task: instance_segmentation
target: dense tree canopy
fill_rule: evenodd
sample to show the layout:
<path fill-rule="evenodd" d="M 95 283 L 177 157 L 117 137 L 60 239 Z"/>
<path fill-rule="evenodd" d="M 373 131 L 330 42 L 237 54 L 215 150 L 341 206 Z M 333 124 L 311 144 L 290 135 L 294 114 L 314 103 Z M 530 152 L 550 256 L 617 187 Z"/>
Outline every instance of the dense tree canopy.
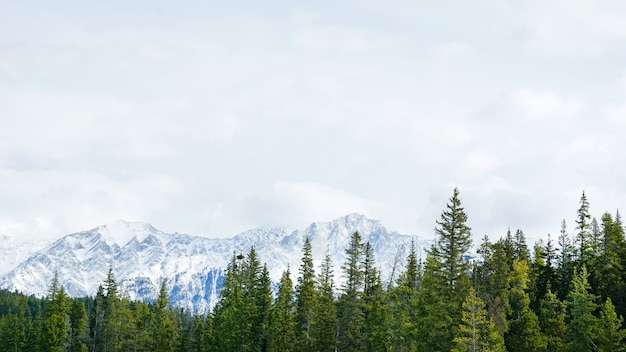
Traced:
<path fill-rule="evenodd" d="M 313 263 L 311 241 L 305 239 L 295 285 L 290 269 L 285 270 L 276 286 L 270 281 L 268 267 L 260 262 L 254 247 L 245 255 L 233 255 L 226 271 L 220 300 L 207 316 L 194 315 L 171 307 L 167 295 L 167 280 L 161 280 L 159 294 L 153 302 L 136 302 L 128 300 L 118 286 L 111 268 L 94 297 L 70 298 L 56 276 L 51 279 L 48 297 L 40 298 L 0 290 L 0 346 L 3 351 L 61 352 L 170 351 L 214 352 L 221 351 L 621 351 L 626 351 L 623 314 L 626 310 L 626 248 L 625 230 L 619 212 L 602 214 L 599 222 L 592 217 L 586 194 L 582 195 L 576 216 L 573 240 L 569 235 L 565 220 L 561 221 L 561 231 L 556 242 L 548 235 L 546 240 L 535 243 L 530 253 L 523 230 L 509 231 L 493 242 L 486 235 L 476 249 L 477 256 L 470 259 L 472 242 L 468 217 L 462 206 L 459 189 L 455 190 L 436 224 L 434 245 L 425 251 L 425 262 L 421 261 L 421 251 L 412 243 L 402 269 L 383 287 L 372 244 L 362 238 L 358 232 L 351 234 L 344 263 L 333 263 L 328 254 L 317 269 Z M 333 265 L 340 265 L 341 284 L 335 287 Z"/>

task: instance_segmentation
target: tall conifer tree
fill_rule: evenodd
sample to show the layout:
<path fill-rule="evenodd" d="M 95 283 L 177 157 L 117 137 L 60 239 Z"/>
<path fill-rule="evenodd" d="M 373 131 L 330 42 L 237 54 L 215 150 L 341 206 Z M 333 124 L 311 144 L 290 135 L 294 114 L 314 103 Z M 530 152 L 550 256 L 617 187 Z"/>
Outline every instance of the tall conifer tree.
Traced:
<path fill-rule="evenodd" d="M 596 301 L 597 297 L 589 292 L 590 288 L 588 281 L 587 269 L 584 265 L 579 273 L 575 273 L 572 283 L 572 288 L 568 295 L 566 303 L 568 315 L 567 330 L 565 337 L 566 346 L 569 351 L 581 352 L 594 351 L 597 344 L 598 320 L 593 314 L 597 307 Z"/>
<path fill-rule="evenodd" d="M 454 339 L 454 345 L 453 352 L 505 352 L 504 340 L 487 314 L 484 303 L 480 298 L 476 296 L 474 289 L 470 287 L 468 295 L 463 304 L 462 316 L 462 320 L 459 326 L 457 334 Z"/>
<path fill-rule="evenodd" d="M 334 288 L 333 271 L 331 258 L 327 249 L 327 252 L 322 263 L 316 284 L 317 298 L 317 303 L 313 313 L 313 323 L 311 331 L 312 341 L 312 351 L 329 352 L 335 351 L 336 341 L 336 335 L 337 315 L 334 300 Z"/>
<path fill-rule="evenodd" d="M 315 276 L 312 252 L 312 246 L 309 238 L 306 237 L 303 247 L 302 261 L 299 270 L 298 283 L 296 289 L 296 313 L 295 317 L 296 323 L 296 332 L 298 351 L 306 351 L 310 350 L 311 338 L 311 332 L 313 316 L 313 311 L 315 307 Z"/>
<path fill-rule="evenodd" d="M 276 299 L 272 306 L 270 314 L 268 341 L 268 351 L 285 352 L 294 351 L 296 342 L 295 327 L 295 320 L 294 318 L 295 310 L 293 284 L 290 275 L 289 268 L 283 273 L 280 280 Z"/>
<path fill-rule="evenodd" d="M 338 326 L 337 327 L 337 344 L 338 350 L 345 351 L 363 351 L 364 346 L 362 332 L 364 322 L 363 301 L 362 301 L 364 282 L 364 272 L 363 263 L 364 249 L 360 234 L 356 232 L 352 234 L 348 248 L 346 250 L 346 261 L 342 267 L 345 279 L 341 295 L 337 303 Z"/>
<path fill-rule="evenodd" d="M 441 215 L 441 220 L 437 220 L 436 235 L 436 244 L 432 246 L 428 252 L 424 275 L 421 297 L 422 301 L 421 323 L 423 332 L 420 330 L 422 349 L 433 351 L 449 351 L 453 344 L 452 340 L 461 321 L 461 306 L 467 295 L 470 284 L 468 272 L 469 265 L 464 257 L 471 245 L 471 230 L 467 223 L 467 215 L 461 205 L 459 190 L 455 187 L 453 194 Z"/>

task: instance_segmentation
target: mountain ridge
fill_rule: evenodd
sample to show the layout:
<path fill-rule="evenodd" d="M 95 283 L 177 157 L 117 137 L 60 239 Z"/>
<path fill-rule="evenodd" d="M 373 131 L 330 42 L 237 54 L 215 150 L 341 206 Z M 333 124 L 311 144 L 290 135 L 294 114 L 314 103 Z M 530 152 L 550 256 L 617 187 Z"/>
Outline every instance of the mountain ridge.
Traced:
<path fill-rule="evenodd" d="M 63 236 L 27 258 L 11 270 L 0 275 L 0 288 L 41 296 L 47 295 L 50 278 L 56 273 L 70 296 L 93 296 L 111 266 L 122 292 L 132 300 L 153 300 L 156 296 L 162 280 L 167 279 L 171 304 L 177 307 L 200 313 L 206 313 L 217 301 L 226 267 L 234 253 L 246 254 L 253 245 L 261 261 L 267 264 L 272 282 L 277 282 L 285 268 L 290 267 L 295 280 L 301 259 L 301 250 L 306 236 L 311 240 L 314 263 L 317 270 L 327 250 L 333 261 L 336 282 L 341 283 L 341 273 L 339 269 L 343 262 L 350 235 L 356 231 L 360 232 L 364 240 L 372 244 L 377 265 L 380 269 L 384 280 L 390 280 L 391 268 L 400 263 L 406 256 L 410 243 L 416 237 L 388 231 L 379 220 L 372 220 L 360 214 L 353 213 L 327 222 L 314 222 L 303 230 L 262 227 L 242 232 L 230 238 L 211 238 L 177 233 L 169 234 L 158 230 L 148 223 L 119 221 L 80 232 Z M 416 242 L 417 249 L 423 249 L 427 242 Z"/>

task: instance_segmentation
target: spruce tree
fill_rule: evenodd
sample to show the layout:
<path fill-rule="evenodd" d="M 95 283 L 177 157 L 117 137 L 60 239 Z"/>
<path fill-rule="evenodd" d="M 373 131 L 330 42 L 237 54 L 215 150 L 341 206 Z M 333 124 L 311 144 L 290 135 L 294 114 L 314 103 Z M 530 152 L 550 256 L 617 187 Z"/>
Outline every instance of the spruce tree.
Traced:
<path fill-rule="evenodd" d="M 306 351 L 310 350 L 311 338 L 311 331 L 313 316 L 313 311 L 315 304 L 315 275 L 312 254 L 312 246 L 309 238 L 307 237 L 304 243 L 302 253 L 303 251 L 302 261 L 299 270 L 298 283 L 296 289 L 296 336 L 299 351 Z"/>
<path fill-rule="evenodd" d="M 626 347 L 624 344 L 624 340 L 626 337 L 626 330 L 624 330 L 622 325 L 623 321 L 622 317 L 616 314 L 614 305 L 612 303 L 610 298 L 607 298 L 605 302 L 601 307 L 599 319 L 598 339 L 597 346 L 600 351 L 622 352 L 626 351 Z"/>
<path fill-rule="evenodd" d="M 280 280 L 276 299 L 272 306 L 270 314 L 268 338 L 268 351 L 282 351 L 287 352 L 295 350 L 296 339 L 295 330 L 295 320 L 294 318 L 295 310 L 293 284 L 290 275 L 289 268 L 283 273 Z"/>
<path fill-rule="evenodd" d="M 604 213 L 601 219 L 602 245 L 601 255 L 597 257 L 596 269 L 599 277 L 597 286 L 598 292 L 602 298 L 610 297 L 615 307 L 617 314 L 623 316 L 626 312 L 626 284 L 625 280 L 626 276 L 624 268 L 624 264 L 626 264 L 626 241 L 624 238 L 624 227 L 608 213 Z"/>
<path fill-rule="evenodd" d="M 335 344 L 337 320 L 337 311 L 335 307 L 334 296 L 334 286 L 332 262 L 328 251 L 324 257 L 316 283 L 316 296 L 317 298 L 315 308 L 313 311 L 313 322 L 311 329 L 312 350 L 321 352 L 326 351 L 328 352 L 335 351 Z"/>
<path fill-rule="evenodd" d="M 104 292 L 104 288 L 101 283 L 98 288 L 92 304 L 93 308 L 89 318 L 90 324 L 90 351 L 95 352 L 99 352 L 104 350 L 104 343 L 105 339 L 104 330 L 105 302 L 106 298 Z"/>
<path fill-rule="evenodd" d="M 589 203 L 584 191 L 583 192 L 580 201 L 580 206 L 577 212 L 576 227 L 577 232 L 575 238 L 575 243 L 577 246 L 577 259 L 580 265 L 588 265 L 592 250 L 590 226 L 590 222 L 591 217 L 589 211 Z"/>
<path fill-rule="evenodd" d="M 555 286 L 557 297 L 563 301 L 566 297 L 570 289 L 570 284 L 572 280 L 574 269 L 574 265 L 573 261 L 574 255 L 574 248 L 572 245 L 567 229 L 566 221 L 562 219 L 560 233 L 558 240 L 558 247 L 559 245 L 556 274 L 557 278 L 557 285 Z"/>
<path fill-rule="evenodd" d="M 555 294 L 549 289 L 540 302 L 540 307 L 538 315 L 540 327 L 547 340 L 547 351 L 564 351 L 564 337 L 566 329 L 566 325 L 565 321 L 566 317 L 565 304 L 559 300 Z"/>
<path fill-rule="evenodd" d="M 257 282 L 257 286 L 255 288 L 254 300 L 256 307 L 256 313 L 255 317 L 256 325 L 252 332 L 255 339 L 252 351 L 266 351 L 268 344 L 268 329 L 272 300 L 271 281 L 268 268 L 266 264 L 264 264 Z"/>
<path fill-rule="evenodd" d="M 469 264 L 464 258 L 472 243 L 471 236 L 471 228 L 466 224 L 467 220 L 467 215 L 462 207 L 458 189 L 455 188 L 453 194 L 441 215 L 441 220 L 437 221 L 437 226 L 435 230 L 437 244 L 428 251 L 428 255 L 433 257 L 440 265 L 440 269 L 433 274 L 438 275 L 442 285 L 441 289 L 444 297 L 453 301 L 457 301 L 460 305 L 463 301 L 468 289 L 468 274 Z M 459 302 L 459 296 L 463 298 Z"/>
<path fill-rule="evenodd" d="M 22 352 L 26 342 L 25 319 L 23 315 L 10 311 L 4 315 L 0 315 L 0 345 L 3 351 L 12 352 Z"/>
<path fill-rule="evenodd" d="M 161 351 L 165 352 L 174 350 L 174 342 L 177 332 L 177 323 L 175 317 L 172 316 L 172 312 L 168 309 L 169 304 L 169 300 L 167 292 L 167 280 L 163 279 L 160 287 L 159 294 L 154 304 L 153 319 L 151 326 L 151 335 L 152 349 L 155 351 Z"/>
<path fill-rule="evenodd" d="M 436 244 L 432 246 L 428 252 L 423 280 L 421 297 L 423 310 L 420 314 L 422 329 L 420 333 L 421 337 L 422 349 L 434 351 L 449 351 L 452 347 L 452 340 L 461 321 L 461 307 L 470 286 L 470 282 L 468 273 L 469 265 L 464 257 L 471 245 L 471 228 L 466 224 L 467 216 L 461 204 L 458 188 L 454 188 L 453 194 L 441 215 L 441 220 L 437 221 L 435 232 L 437 236 Z"/>
<path fill-rule="evenodd" d="M 518 260 L 522 260 L 529 261 L 530 259 L 530 253 L 528 247 L 526 243 L 526 239 L 525 235 L 521 229 L 517 229 L 514 238 L 514 259 Z"/>
<path fill-rule="evenodd" d="M 565 337 L 565 343 L 568 350 L 574 352 L 581 352 L 594 351 L 597 342 L 598 320 L 593 314 L 597 307 L 595 302 L 597 297 L 589 292 L 590 287 L 588 281 L 587 269 L 584 265 L 579 273 L 575 273 L 572 283 L 572 288 L 568 295 L 566 305 L 568 314 L 567 329 Z"/>
<path fill-rule="evenodd" d="M 337 349 L 343 351 L 363 351 L 364 346 L 362 332 L 364 322 L 363 301 L 364 272 L 363 261 L 364 249 L 360 234 L 356 232 L 352 234 L 348 248 L 346 250 L 346 261 L 342 267 L 344 275 L 345 281 L 343 285 L 342 292 L 337 303 L 337 314 L 338 318 L 337 333 Z"/>
<path fill-rule="evenodd" d="M 364 320 L 363 329 L 363 351 L 385 351 L 389 349 L 390 343 L 389 313 L 385 298 L 379 273 L 375 266 L 373 249 L 368 241 L 365 246 L 365 254 L 364 265 L 365 279 L 363 299 Z"/>
<path fill-rule="evenodd" d="M 221 297 L 214 309 L 213 315 L 214 329 L 214 351 L 245 351 L 243 338 L 247 325 L 247 317 L 244 305 L 245 298 L 243 287 L 242 263 L 243 259 L 238 259 L 239 255 L 233 254 L 226 271 L 221 292 Z"/>
<path fill-rule="evenodd" d="M 58 274 L 55 272 L 50 288 L 44 324 L 45 330 L 45 338 L 46 344 L 51 352 L 64 352 L 70 347 L 70 337 L 71 327 L 70 316 L 71 304 L 63 286 L 59 283 Z"/>
<path fill-rule="evenodd" d="M 81 301 L 73 300 L 70 316 L 71 326 L 71 331 L 70 352 L 82 352 L 87 351 L 87 343 L 88 331 L 87 329 L 88 325 L 87 314 L 85 306 Z"/>
<path fill-rule="evenodd" d="M 320 271 L 316 283 L 316 291 L 317 301 L 313 314 L 313 322 L 311 330 L 312 350 L 322 352 L 330 352 L 335 351 L 336 341 L 336 336 L 337 314 L 334 299 L 334 285 L 332 263 L 328 250 L 321 265 Z"/>
<path fill-rule="evenodd" d="M 550 269 L 546 262 L 545 247 L 540 239 L 535 245 L 533 259 L 530 265 L 529 278 L 529 285 L 530 307 L 533 311 L 538 312 L 541 300 L 546 294 L 547 290 L 551 288 L 550 281 Z"/>
<path fill-rule="evenodd" d="M 477 296 L 473 288 L 470 287 L 467 297 L 462 306 L 462 320 L 454 340 L 454 345 L 453 352 L 505 352 L 504 340 L 496 328 L 493 322 L 488 316 L 486 311 L 484 302 Z"/>
<path fill-rule="evenodd" d="M 544 351 L 548 342 L 545 337 L 541 332 L 538 319 L 536 315 L 530 308 L 530 299 L 527 292 L 528 274 L 528 263 L 524 260 L 515 260 L 513 263 L 513 271 L 511 277 L 511 288 L 509 296 L 511 310 L 509 318 L 508 316 L 509 329 L 505 335 L 505 341 L 507 350 L 511 352 L 518 351 Z"/>
<path fill-rule="evenodd" d="M 405 271 L 401 273 L 396 286 L 391 288 L 387 294 L 390 320 L 391 334 L 391 349 L 394 351 L 414 351 L 417 349 L 416 338 L 417 326 L 418 322 L 417 318 L 418 304 L 418 291 L 421 287 L 422 279 L 421 269 L 416 256 L 414 243 L 412 241 L 409 253 L 406 260 L 407 263 Z"/>

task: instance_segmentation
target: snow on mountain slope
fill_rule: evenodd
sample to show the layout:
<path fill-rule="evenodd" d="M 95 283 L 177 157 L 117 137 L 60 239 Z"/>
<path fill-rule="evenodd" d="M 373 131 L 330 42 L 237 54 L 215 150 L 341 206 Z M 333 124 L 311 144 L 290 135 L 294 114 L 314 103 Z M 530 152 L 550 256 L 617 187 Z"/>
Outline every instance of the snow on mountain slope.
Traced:
<path fill-rule="evenodd" d="M 0 276 L 8 272 L 18 264 L 25 260 L 39 250 L 45 247 L 49 243 L 45 241 L 29 242 L 23 241 L 19 241 L 11 236 L 9 235 L 0 235 Z"/>
<path fill-rule="evenodd" d="M 37 252 L 8 272 L 0 276 L 0 288 L 41 296 L 47 295 L 51 279 L 56 271 L 70 296 L 94 296 L 98 286 L 105 280 L 109 267 L 113 268 L 114 274 L 123 292 L 132 300 L 151 300 L 155 298 L 163 279 L 167 279 L 171 303 L 175 306 L 204 314 L 217 302 L 226 266 L 233 254 L 245 254 L 254 246 L 261 261 L 267 264 L 272 280 L 277 283 L 282 272 L 289 266 L 295 280 L 301 260 L 301 250 L 306 236 L 311 239 L 314 262 L 317 268 L 328 250 L 333 261 L 336 282 L 343 282 L 340 268 L 345 258 L 345 250 L 353 233 L 358 230 L 364 241 L 369 241 L 373 247 L 376 261 L 381 271 L 384 283 L 389 280 L 394 266 L 398 267 L 396 275 L 407 254 L 412 237 L 394 232 L 388 232 L 380 222 L 358 214 L 351 214 L 329 222 L 314 223 L 303 230 L 261 228 L 250 230 L 239 234 L 230 239 L 216 239 L 175 233 L 171 234 L 164 233 L 145 223 L 119 221 L 113 224 L 101 226 L 88 231 L 67 235 Z M 416 244 L 420 250 L 428 244 L 421 242 Z"/>

